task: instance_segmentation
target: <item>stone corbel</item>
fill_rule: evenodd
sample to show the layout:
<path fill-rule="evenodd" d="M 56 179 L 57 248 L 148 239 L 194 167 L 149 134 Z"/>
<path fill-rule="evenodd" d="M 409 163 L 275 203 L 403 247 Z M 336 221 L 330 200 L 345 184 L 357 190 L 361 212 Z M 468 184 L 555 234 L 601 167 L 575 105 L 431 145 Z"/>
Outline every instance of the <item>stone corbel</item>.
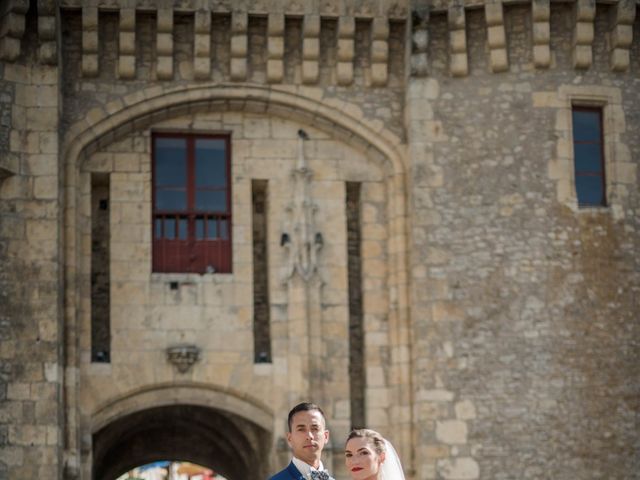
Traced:
<path fill-rule="evenodd" d="M 29 4 L 29 0 L 9 0 L 0 7 L 0 59 L 8 61 L 16 60 L 20 54 L 21 50 L 21 40 L 25 30 L 26 21 L 25 17 Z"/>
<path fill-rule="evenodd" d="M 235 12 L 232 14 L 231 37 L 231 58 L 230 75 L 232 80 L 237 81 L 244 81 L 247 77 L 248 32 L 248 14 L 245 12 Z"/>
<path fill-rule="evenodd" d="M 550 44 L 550 0 L 532 0 L 533 44 L 533 57 L 534 65 L 538 68 L 547 68 L 551 65 Z"/>
<path fill-rule="evenodd" d="M 85 77 L 94 77 L 98 75 L 99 68 L 98 63 L 98 8 L 94 6 L 92 7 L 82 7 L 82 75 Z"/>
<path fill-rule="evenodd" d="M 425 7 L 412 11 L 412 17 L 411 56 L 410 60 L 411 64 L 411 75 L 418 77 L 422 77 L 428 75 L 428 51 L 429 41 L 428 26 L 430 15 L 429 7 Z"/>
<path fill-rule="evenodd" d="M 174 46 L 173 31 L 174 21 L 172 8 L 162 8 L 157 10 L 157 32 L 156 36 L 157 48 L 157 58 L 156 75 L 159 80 L 171 80 L 173 77 L 173 52 Z"/>
<path fill-rule="evenodd" d="M 282 82 L 284 75 L 284 41 L 285 19 L 284 14 L 280 13 L 273 13 L 268 15 L 267 66 L 267 79 L 269 83 L 277 83 Z"/>
<path fill-rule="evenodd" d="M 348 16 L 340 16 L 338 22 L 337 60 L 337 83 L 344 86 L 349 85 L 353 82 L 354 73 L 353 66 L 353 62 L 355 54 L 355 18 Z"/>
<path fill-rule="evenodd" d="M 503 5 L 501 0 L 489 2 L 485 4 L 485 16 L 487 27 L 487 41 L 490 51 L 490 67 L 492 72 L 495 73 L 507 71 L 509 67 L 506 45 L 506 36 L 504 22 Z"/>
<path fill-rule="evenodd" d="M 595 0 L 576 0 L 575 7 L 575 22 L 573 38 L 573 60 L 574 68 L 581 69 L 588 69 L 592 64 L 592 57 L 593 55 L 592 48 L 594 37 L 594 23 L 596 4 Z"/>
<path fill-rule="evenodd" d="M 207 10 L 199 10 L 195 12 L 194 39 L 194 75 L 197 80 L 206 80 L 210 78 L 211 70 L 211 58 L 210 54 L 211 44 L 211 11 Z"/>
<path fill-rule="evenodd" d="M 317 83 L 319 75 L 320 35 L 320 16 L 309 14 L 304 16 L 303 22 L 302 57 L 302 81 L 306 84 L 313 84 Z"/>
<path fill-rule="evenodd" d="M 614 25 L 610 35 L 610 43 L 611 47 L 610 54 L 610 64 L 613 71 L 620 72 L 628 71 L 630 64 L 630 49 L 633 39 L 633 25 L 636 15 L 636 6 L 634 0 L 619 0 L 614 9 Z"/>
<path fill-rule="evenodd" d="M 136 13 L 135 8 L 124 8 L 119 11 L 120 16 L 119 21 L 119 44 L 118 75 L 120 79 L 130 79 L 135 78 L 135 68 L 136 64 L 135 53 L 135 35 Z"/>
<path fill-rule="evenodd" d="M 48 65 L 54 65 L 58 63 L 57 46 L 57 40 L 56 3 L 50 0 L 38 0 L 38 35 L 40 42 L 38 56 L 41 63 Z"/>
<path fill-rule="evenodd" d="M 377 17 L 372 20 L 371 31 L 371 82 L 372 86 L 386 86 L 388 78 L 388 67 L 389 47 L 388 43 L 389 33 L 389 23 L 387 18 L 383 17 Z"/>
<path fill-rule="evenodd" d="M 467 52 L 466 29 L 466 16 L 463 4 L 454 4 L 448 8 L 449 45 L 450 51 L 450 72 L 452 76 L 459 77 L 468 75 L 468 61 Z"/>

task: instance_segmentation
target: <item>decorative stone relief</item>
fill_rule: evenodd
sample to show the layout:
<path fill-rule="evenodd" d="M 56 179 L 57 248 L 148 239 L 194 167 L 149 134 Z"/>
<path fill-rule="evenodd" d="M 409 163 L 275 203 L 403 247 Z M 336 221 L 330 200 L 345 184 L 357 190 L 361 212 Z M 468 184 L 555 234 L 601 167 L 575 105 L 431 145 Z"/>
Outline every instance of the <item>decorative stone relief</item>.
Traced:
<path fill-rule="evenodd" d="M 166 352 L 167 354 L 167 360 L 175 366 L 179 373 L 186 373 L 191 367 L 200 357 L 200 349 L 194 345 L 176 345 L 167 348 Z"/>
<path fill-rule="evenodd" d="M 292 171 L 293 191 L 293 198 L 287 209 L 290 219 L 288 227 L 283 233 L 281 239 L 281 246 L 285 249 L 288 258 L 283 273 L 283 280 L 288 283 L 297 274 L 307 283 L 317 271 L 318 261 L 318 253 L 323 245 L 323 237 L 315 225 L 315 215 L 317 207 L 310 195 L 310 185 L 313 174 L 312 170 L 308 167 L 304 151 L 304 142 L 309 138 L 304 130 L 298 130 L 298 158 L 297 167 Z"/>

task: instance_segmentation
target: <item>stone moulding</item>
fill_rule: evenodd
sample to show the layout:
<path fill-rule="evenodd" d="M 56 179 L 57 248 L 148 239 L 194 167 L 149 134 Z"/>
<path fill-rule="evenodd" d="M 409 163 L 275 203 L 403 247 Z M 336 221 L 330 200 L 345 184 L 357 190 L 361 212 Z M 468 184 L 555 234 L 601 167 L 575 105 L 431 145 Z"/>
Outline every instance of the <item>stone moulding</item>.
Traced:
<path fill-rule="evenodd" d="M 217 409 L 235 414 L 244 418 L 248 418 L 267 431 L 271 431 L 273 427 L 273 409 L 257 399 L 235 390 L 213 385 L 194 382 L 172 382 L 143 387 L 108 400 L 95 408 L 91 414 L 91 433 L 96 432 L 118 419 L 146 408 L 183 404 L 210 407 L 214 404 Z"/>

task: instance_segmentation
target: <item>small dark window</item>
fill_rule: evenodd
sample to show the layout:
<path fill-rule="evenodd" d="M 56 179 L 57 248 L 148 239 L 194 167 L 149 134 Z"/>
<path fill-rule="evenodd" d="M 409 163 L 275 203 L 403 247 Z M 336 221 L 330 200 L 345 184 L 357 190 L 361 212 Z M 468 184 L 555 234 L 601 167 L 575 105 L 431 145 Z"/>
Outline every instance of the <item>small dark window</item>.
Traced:
<path fill-rule="evenodd" d="M 602 121 L 602 108 L 573 107 L 572 114 L 574 153 L 575 181 L 577 197 L 579 206 L 606 206 L 606 192 Z"/>
<path fill-rule="evenodd" d="M 158 133 L 153 135 L 153 272 L 231 273 L 231 205 L 229 136 L 212 136 Z"/>

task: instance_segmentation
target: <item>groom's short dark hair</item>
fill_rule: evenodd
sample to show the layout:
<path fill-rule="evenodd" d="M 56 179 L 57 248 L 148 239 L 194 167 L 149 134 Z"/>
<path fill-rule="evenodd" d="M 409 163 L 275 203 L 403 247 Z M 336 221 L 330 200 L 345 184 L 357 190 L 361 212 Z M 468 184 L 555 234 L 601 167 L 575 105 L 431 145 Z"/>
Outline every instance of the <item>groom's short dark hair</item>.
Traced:
<path fill-rule="evenodd" d="M 299 404 L 292 408 L 288 415 L 288 428 L 290 433 L 292 430 L 292 423 L 294 415 L 300 412 L 305 411 L 318 411 L 322 416 L 324 422 L 326 427 L 326 420 L 325 415 L 322 409 L 317 405 L 313 403 L 308 402 L 304 402 Z"/>

